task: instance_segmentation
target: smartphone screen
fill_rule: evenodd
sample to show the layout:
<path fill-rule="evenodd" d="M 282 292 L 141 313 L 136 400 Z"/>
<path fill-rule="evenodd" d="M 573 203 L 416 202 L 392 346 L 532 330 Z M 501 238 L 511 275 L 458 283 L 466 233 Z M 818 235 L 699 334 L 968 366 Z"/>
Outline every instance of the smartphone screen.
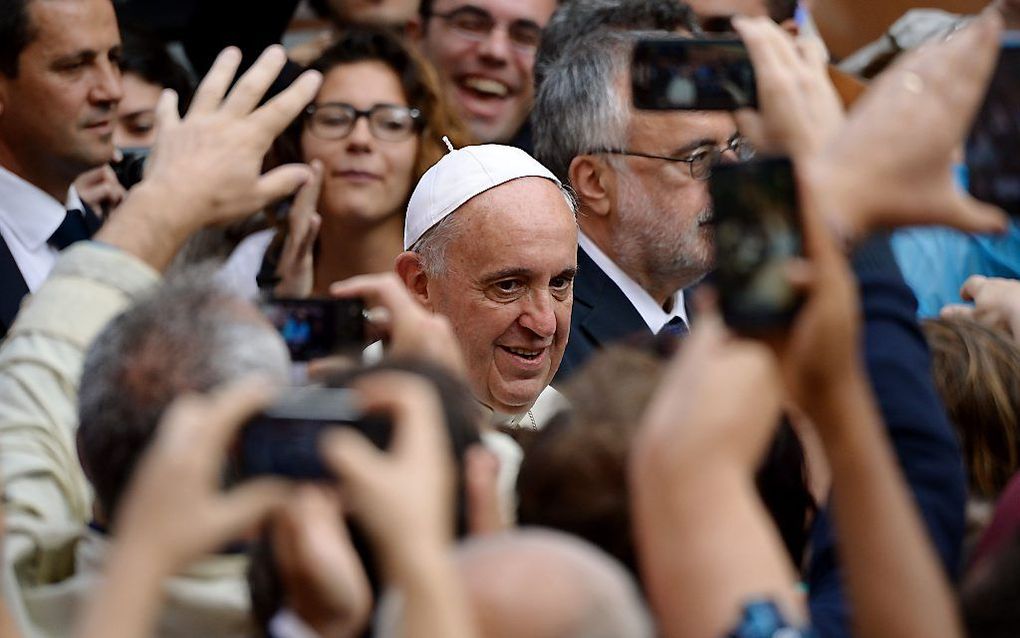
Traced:
<path fill-rule="evenodd" d="M 363 301 L 355 299 L 310 299 L 272 298 L 261 304 L 263 312 L 280 333 L 287 345 L 293 361 L 305 361 L 362 348 L 366 345 L 364 309 Z"/>
<path fill-rule="evenodd" d="M 745 163 L 720 165 L 713 169 L 710 186 L 714 209 L 716 268 L 713 276 L 718 291 L 720 308 L 727 323 L 738 332 L 761 333 L 783 328 L 791 322 L 802 301 L 802 295 L 790 284 L 786 272 L 786 264 L 790 258 L 803 255 L 802 234 L 796 185 L 790 160 L 784 158 L 768 158 Z"/>
<path fill-rule="evenodd" d="M 732 110 L 757 107 L 756 82 L 754 72 L 744 44 L 740 40 L 720 39 L 688 39 L 676 38 L 642 39 L 636 43 L 633 53 L 631 71 L 633 102 L 635 108 L 647 110 Z"/>
<path fill-rule="evenodd" d="M 382 450 L 388 447 L 392 431 L 391 423 L 385 419 L 363 414 L 358 407 L 356 393 L 351 389 L 306 387 L 293 388 L 271 407 L 245 425 L 241 435 L 237 456 L 236 473 L 240 478 L 262 475 L 275 475 L 300 480 L 327 480 L 336 478 L 323 462 L 319 453 L 319 438 L 326 429 L 340 427 L 354 427 Z"/>
<path fill-rule="evenodd" d="M 1020 32 L 1013 31 L 1004 36 L 999 60 L 982 107 L 977 116 L 966 146 L 966 179 L 970 193 L 978 199 L 998 206 L 1012 216 L 1020 217 Z"/>

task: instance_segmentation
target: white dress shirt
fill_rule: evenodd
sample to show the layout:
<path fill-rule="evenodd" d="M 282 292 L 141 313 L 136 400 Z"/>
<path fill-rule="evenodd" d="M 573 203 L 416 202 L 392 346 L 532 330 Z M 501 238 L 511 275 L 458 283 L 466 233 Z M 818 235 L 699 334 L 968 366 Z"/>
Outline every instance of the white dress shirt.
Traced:
<path fill-rule="evenodd" d="M 679 317 L 689 326 L 682 290 L 674 293 L 672 300 L 672 312 L 666 312 L 651 296 L 644 288 L 630 277 L 605 254 L 585 233 L 578 231 L 578 244 L 592 260 L 621 290 L 647 324 L 652 333 L 657 334 L 673 317 Z"/>
<path fill-rule="evenodd" d="M 83 205 L 74 187 L 70 187 L 66 203 L 61 203 L 37 187 L 0 166 L 0 232 L 30 291 L 34 292 L 49 274 L 60 251 L 48 244 L 49 239 L 64 220 L 67 209 L 82 209 Z"/>

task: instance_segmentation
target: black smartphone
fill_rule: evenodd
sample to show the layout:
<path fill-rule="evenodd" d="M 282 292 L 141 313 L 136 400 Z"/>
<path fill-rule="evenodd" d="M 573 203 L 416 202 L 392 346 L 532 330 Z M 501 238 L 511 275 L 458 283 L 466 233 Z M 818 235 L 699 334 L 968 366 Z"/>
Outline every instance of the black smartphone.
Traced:
<path fill-rule="evenodd" d="M 276 475 L 298 480 L 332 480 L 336 478 L 321 459 L 318 446 L 321 434 L 328 428 L 347 427 L 356 429 L 382 450 L 388 448 L 392 431 L 392 424 L 388 419 L 372 415 L 366 415 L 359 409 L 355 390 L 340 388 L 301 387 L 292 388 L 272 406 L 251 420 L 243 427 L 236 453 L 235 474 L 239 479 L 263 475 Z"/>
<path fill-rule="evenodd" d="M 121 156 L 121 160 L 110 164 L 119 182 L 126 189 L 130 189 L 144 178 L 144 168 L 150 152 L 150 148 L 140 147 L 135 148 L 125 148 L 120 150 Z"/>
<path fill-rule="evenodd" d="M 293 361 L 305 361 L 340 353 L 352 353 L 366 346 L 365 317 L 365 303 L 359 299 L 287 298 L 271 297 L 260 304 L 263 312 L 280 333 L 287 345 Z"/>
<path fill-rule="evenodd" d="M 977 116 L 966 145 L 966 180 L 969 191 L 975 198 L 998 206 L 1011 216 L 1020 217 L 1020 31 L 1005 33 L 997 67 L 994 73 L 983 105 Z"/>
<path fill-rule="evenodd" d="M 802 296 L 789 282 L 786 271 L 788 259 L 803 255 L 803 239 L 797 190 L 791 162 L 785 158 L 767 158 L 748 162 L 714 167 L 710 182 L 714 211 L 716 267 L 713 277 L 718 293 L 720 309 L 728 325 L 745 334 L 768 333 L 788 326 L 802 303 Z"/>
<path fill-rule="evenodd" d="M 736 110 L 742 108 L 757 108 L 756 78 L 745 46 L 740 40 L 726 39 L 687 39 L 679 37 L 640 39 L 634 47 L 631 67 L 632 97 L 635 108 L 646 110 Z"/>

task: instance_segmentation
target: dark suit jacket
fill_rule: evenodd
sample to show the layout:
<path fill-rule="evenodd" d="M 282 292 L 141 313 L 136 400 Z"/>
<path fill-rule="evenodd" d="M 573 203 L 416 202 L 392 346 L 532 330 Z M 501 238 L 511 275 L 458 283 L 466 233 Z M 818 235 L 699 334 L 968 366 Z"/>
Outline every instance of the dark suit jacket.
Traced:
<path fill-rule="evenodd" d="M 4 239 L 0 236 L 0 340 L 4 337 L 14 320 L 24 296 L 28 294 L 28 288 L 20 271 Z"/>
<path fill-rule="evenodd" d="M 890 249 L 887 238 L 877 237 L 863 244 L 854 257 L 854 269 L 858 278 L 864 319 L 864 353 L 873 389 L 904 476 L 911 490 L 931 541 L 948 576 L 954 580 L 959 574 L 965 525 L 966 480 L 961 450 L 934 385 L 928 347 L 916 318 L 916 300 L 904 281 Z M 850 638 L 851 612 L 843 590 L 834 528 L 827 506 L 816 519 L 811 536 L 813 555 L 807 576 L 812 623 L 820 638 Z"/>
<path fill-rule="evenodd" d="M 4 239 L 0 236 L 0 341 L 5 337 L 16 316 L 25 296 L 29 294 L 29 289 Z M 95 215 L 90 208 L 82 203 L 86 213 L 90 215 Z"/>
<path fill-rule="evenodd" d="M 574 284 L 570 335 L 560 367 L 555 378 L 555 382 L 562 382 L 582 366 L 590 356 L 606 345 L 640 334 L 651 336 L 651 332 L 644 320 L 622 291 L 579 246 L 577 254 L 578 269 Z"/>

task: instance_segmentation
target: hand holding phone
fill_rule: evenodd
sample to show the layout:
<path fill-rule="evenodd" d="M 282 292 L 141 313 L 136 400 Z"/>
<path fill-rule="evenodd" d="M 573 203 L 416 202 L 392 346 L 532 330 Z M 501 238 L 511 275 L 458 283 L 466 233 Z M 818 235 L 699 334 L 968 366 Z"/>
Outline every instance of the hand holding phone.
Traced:
<path fill-rule="evenodd" d="M 265 315 L 280 333 L 287 345 L 293 361 L 307 361 L 362 348 L 366 345 L 365 306 L 361 299 L 285 298 L 272 297 L 260 304 Z"/>
<path fill-rule="evenodd" d="M 739 40 L 717 39 L 695 39 L 678 37 L 643 39 L 636 43 L 633 53 L 631 69 L 632 95 L 635 108 L 646 110 L 735 110 L 743 108 L 757 108 L 757 94 L 755 74 L 744 44 Z"/>
<path fill-rule="evenodd" d="M 357 394 L 353 389 L 305 387 L 291 389 L 274 404 L 248 422 L 241 434 L 237 458 L 237 471 L 241 477 L 264 475 L 274 475 L 301 480 L 335 480 L 336 478 L 320 457 L 320 439 L 324 432 L 334 428 L 344 427 L 356 429 L 381 449 L 388 448 L 392 427 L 387 419 L 367 415 L 361 411 Z"/>
<path fill-rule="evenodd" d="M 719 165 L 713 171 L 710 186 L 714 210 L 716 261 L 714 281 L 718 291 L 720 308 L 727 324 L 737 331 L 746 334 L 761 334 L 783 329 L 792 321 L 802 302 L 802 296 L 789 280 L 787 274 L 789 259 L 803 255 L 801 221 L 792 164 L 786 158 L 770 158 L 738 164 Z"/>

